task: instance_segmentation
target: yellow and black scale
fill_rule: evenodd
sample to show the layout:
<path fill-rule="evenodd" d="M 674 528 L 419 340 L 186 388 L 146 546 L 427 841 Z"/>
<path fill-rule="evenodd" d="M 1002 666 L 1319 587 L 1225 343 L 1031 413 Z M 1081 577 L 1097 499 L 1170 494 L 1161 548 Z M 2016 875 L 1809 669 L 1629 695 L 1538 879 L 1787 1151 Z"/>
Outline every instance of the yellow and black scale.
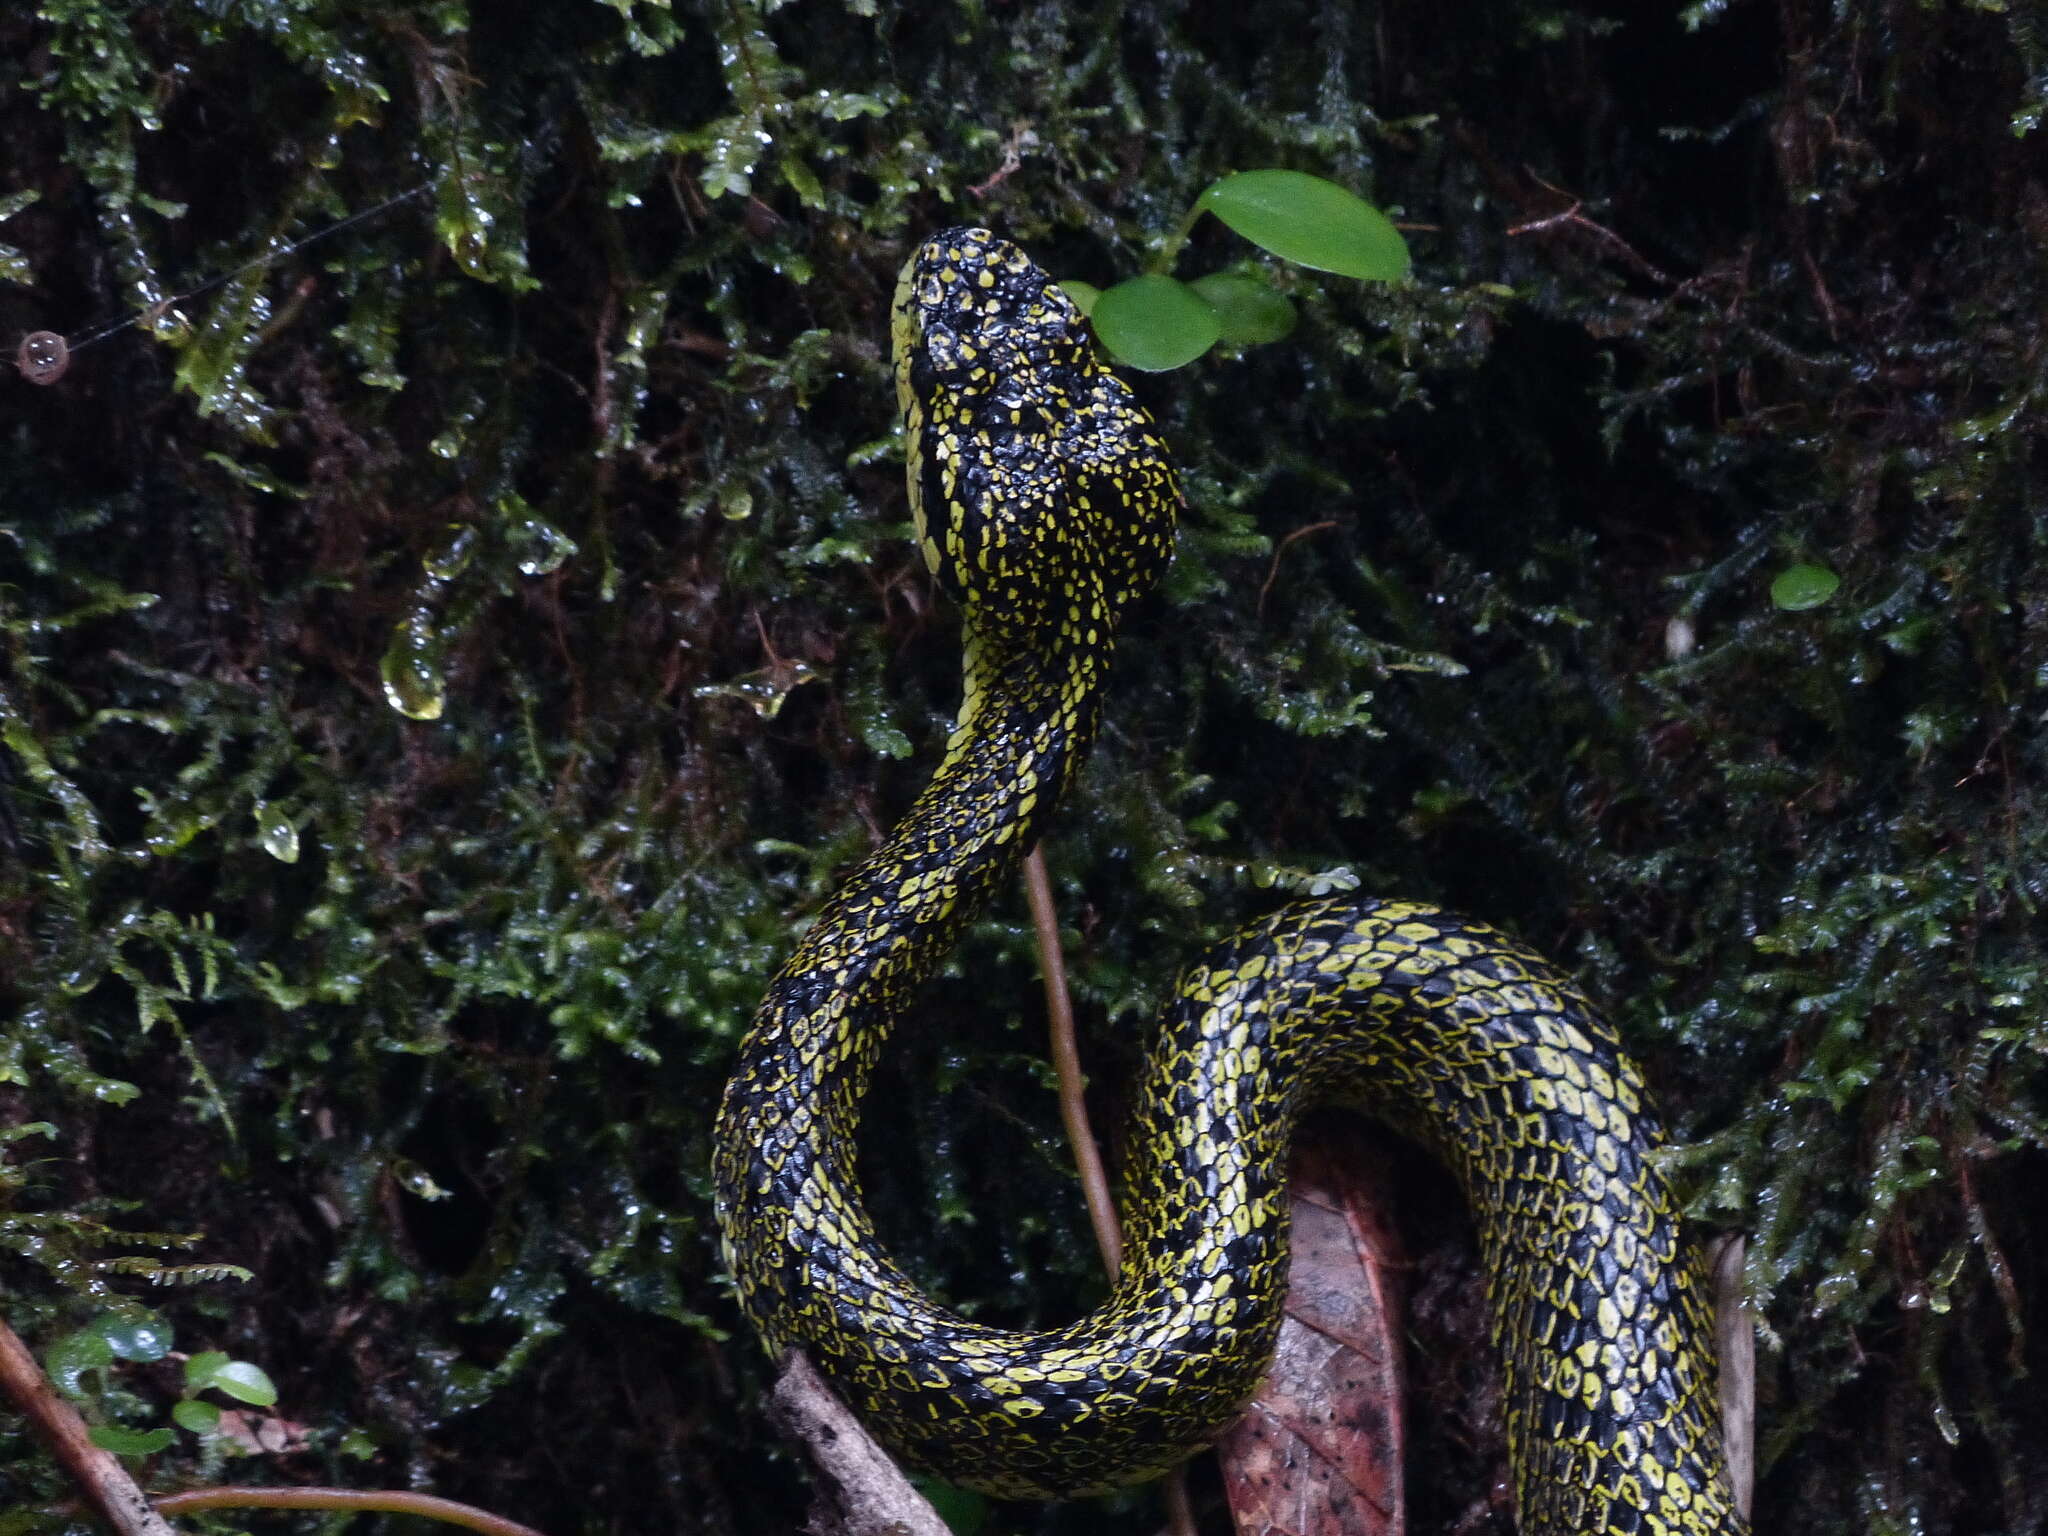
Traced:
<path fill-rule="evenodd" d="M 1739 1534 L 1721 1458 L 1709 1318 L 1702 1281 L 1651 1153 L 1660 1136 L 1637 1070 L 1573 984 L 1526 948 L 1478 923 L 1418 903 L 1328 900 L 1290 905 L 1241 933 L 1191 968 L 1150 1050 L 1127 1139 L 1126 1264 L 1107 1302 L 1071 1325 L 1043 1332 L 1003 1331 L 956 1316 L 921 1293 L 880 1249 L 854 1174 L 854 1135 L 871 1072 L 894 1019 L 1039 834 L 1092 738 L 1118 618 L 1167 565 L 1180 492 L 1155 427 L 1123 383 L 1099 364 L 1073 303 L 1017 247 L 978 228 L 939 233 L 905 267 L 892 323 L 915 525 L 926 564 L 965 608 L 965 698 L 941 768 L 896 829 L 825 904 L 770 989 L 743 1045 L 720 1111 L 715 1172 L 720 1226 L 745 1309 L 772 1350 L 802 1349 L 881 1438 L 912 1465 L 1001 1496 L 1060 1498 L 1157 1474 L 1229 1424 L 1267 1371 L 1287 1282 L 1286 1152 L 1298 1115 L 1312 1103 L 1353 1103 L 1393 1120 L 1448 1160 L 1478 1211 L 1522 1531 L 1528 1533 Z"/>

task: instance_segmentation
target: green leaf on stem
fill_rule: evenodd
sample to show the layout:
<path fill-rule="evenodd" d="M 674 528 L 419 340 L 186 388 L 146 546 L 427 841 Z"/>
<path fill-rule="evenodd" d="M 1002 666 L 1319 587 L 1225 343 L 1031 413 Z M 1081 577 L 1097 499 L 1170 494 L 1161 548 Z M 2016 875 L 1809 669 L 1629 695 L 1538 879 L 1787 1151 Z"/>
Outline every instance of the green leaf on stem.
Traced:
<path fill-rule="evenodd" d="M 1160 274 L 1144 274 L 1115 285 L 1100 295 L 1091 317 L 1097 336 L 1120 361 L 1144 371 L 1161 371 L 1179 367 L 1206 352 L 1222 333 L 1217 311 L 1188 285 Z"/>
<path fill-rule="evenodd" d="M 1385 215 L 1343 187 L 1321 178 L 1288 170 L 1269 169 L 1236 173 L 1211 183 L 1196 203 L 1256 245 L 1299 265 L 1362 279 L 1393 281 L 1408 275 L 1410 260 L 1405 240 Z"/>
<path fill-rule="evenodd" d="M 1216 310 L 1221 328 L 1221 342 L 1237 347 L 1279 341 L 1292 332 L 1299 316 L 1292 301 L 1257 278 L 1240 273 L 1225 272 L 1197 278 L 1190 286 Z"/>
<path fill-rule="evenodd" d="M 164 1426 L 145 1431 L 110 1425 L 95 1425 L 88 1430 L 88 1439 L 98 1448 L 123 1456 L 147 1456 L 165 1449 L 175 1437 L 173 1429 Z"/>

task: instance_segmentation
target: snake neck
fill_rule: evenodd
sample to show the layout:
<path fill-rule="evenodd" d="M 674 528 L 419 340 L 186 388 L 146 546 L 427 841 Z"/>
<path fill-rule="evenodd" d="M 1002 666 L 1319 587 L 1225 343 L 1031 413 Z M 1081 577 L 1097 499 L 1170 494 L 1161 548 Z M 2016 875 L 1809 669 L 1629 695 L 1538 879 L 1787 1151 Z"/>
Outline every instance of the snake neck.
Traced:
<path fill-rule="evenodd" d="M 770 987 L 745 1039 L 721 1108 L 714 1165 L 717 1204 L 728 1256 L 750 1316 L 777 1348 L 803 1342 L 791 1329 L 817 1285 L 811 1266 L 821 1226 L 872 1242 L 853 1167 L 854 1129 L 876 1060 L 898 1016 L 971 922 L 1015 871 L 1079 766 L 1095 728 L 1109 648 L 1106 635 L 1081 648 L 1052 635 L 1034 647 L 982 621 L 969 609 L 962 706 L 940 768 L 884 843 L 858 865 L 825 904 Z M 741 1252 L 729 1239 L 739 1230 L 772 1237 Z"/>
<path fill-rule="evenodd" d="M 804 1005 L 855 1015 L 877 1045 L 917 982 L 926 977 L 1028 852 L 1083 759 L 1096 725 L 1108 646 L 1073 647 L 1055 640 L 1037 649 L 994 635 L 970 613 L 962 704 L 940 768 L 883 844 L 860 863 L 824 907 L 782 970 L 795 998 L 810 992 L 830 993 Z M 847 1080 L 856 1093 L 866 1085 L 865 1073 Z"/>

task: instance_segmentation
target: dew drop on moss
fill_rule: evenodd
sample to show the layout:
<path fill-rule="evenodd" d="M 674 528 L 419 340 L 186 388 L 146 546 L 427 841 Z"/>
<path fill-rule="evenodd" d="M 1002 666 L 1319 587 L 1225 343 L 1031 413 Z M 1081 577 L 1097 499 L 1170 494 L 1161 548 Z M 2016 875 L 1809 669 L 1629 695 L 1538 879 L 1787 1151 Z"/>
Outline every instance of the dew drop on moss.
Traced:
<path fill-rule="evenodd" d="M 432 721 L 441 718 L 445 704 L 445 681 L 430 653 L 433 626 L 418 616 L 409 620 L 400 620 L 394 627 L 392 640 L 382 659 L 379 670 L 386 699 L 392 708 L 413 720 Z"/>
<path fill-rule="evenodd" d="M 525 542 L 525 552 L 518 562 L 518 568 L 524 575 L 535 576 L 552 574 L 579 550 L 576 542 L 544 520 L 530 517 L 521 524 L 520 535 Z"/>
<path fill-rule="evenodd" d="M 300 843 L 297 829 L 289 817 L 276 807 L 265 805 L 257 814 L 258 840 L 264 851 L 274 858 L 286 864 L 296 863 L 300 853 Z"/>

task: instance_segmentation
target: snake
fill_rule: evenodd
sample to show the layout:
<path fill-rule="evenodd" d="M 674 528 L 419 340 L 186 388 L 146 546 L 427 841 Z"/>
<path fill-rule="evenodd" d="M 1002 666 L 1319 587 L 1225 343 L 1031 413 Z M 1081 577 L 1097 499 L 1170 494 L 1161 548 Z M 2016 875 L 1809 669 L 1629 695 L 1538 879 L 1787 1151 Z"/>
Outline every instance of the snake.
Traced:
<path fill-rule="evenodd" d="M 1128 386 L 1099 359 L 1078 306 L 1021 248 L 983 228 L 936 233 L 904 265 L 890 314 L 913 531 L 926 568 L 963 611 L 963 699 L 940 766 L 899 822 L 817 908 L 743 1036 L 714 1130 L 713 1184 L 722 1248 L 743 1311 L 773 1355 L 798 1350 L 904 1464 L 998 1497 L 1055 1500 L 1157 1476 L 1204 1446 L 1242 1411 L 1268 1369 L 1283 1312 L 1288 1268 L 1287 1158 L 1296 1123 L 1310 1106 L 1337 1103 L 1378 1115 L 1446 1161 L 1475 1211 L 1518 1517 L 1525 1536 L 1733 1536 L 1748 1529 L 1732 1500 L 1720 1435 L 1710 1302 L 1657 1151 L 1663 1136 L 1639 1069 L 1573 981 L 1520 943 L 1482 923 L 1413 900 L 1301 900 L 1256 921 L 1188 966 L 1152 1037 L 1134 1086 L 1120 1200 L 1127 1256 L 1105 1301 L 1067 1325 L 1025 1332 L 971 1320 L 933 1299 L 883 1250 L 855 1175 L 855 1138 L 872 1075 L 895 1022 L 1040 836 L 1095 736 L 1119 626 L 1169 564 L 1183 494 L 1159 430 Z"/>

